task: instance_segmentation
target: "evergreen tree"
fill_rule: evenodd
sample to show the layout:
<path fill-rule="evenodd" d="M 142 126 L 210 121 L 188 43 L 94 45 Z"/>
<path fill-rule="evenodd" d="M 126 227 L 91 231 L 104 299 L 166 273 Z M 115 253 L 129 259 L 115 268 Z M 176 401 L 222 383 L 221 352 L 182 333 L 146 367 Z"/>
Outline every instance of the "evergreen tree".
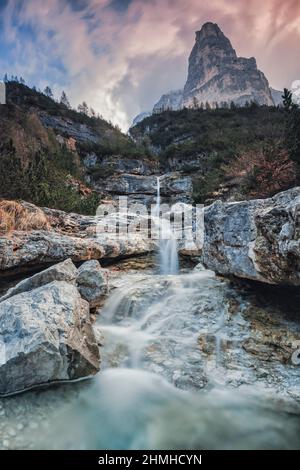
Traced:
<path fill-rule="evenodd" d="M 49 86 L 46 86 L 45 90 L 44 88 L 44 94 L 49 98 L 53 99 L 53 93 L 50 87 Z"/>
<path fill-rule="evenodd" d="M 67 107 L 69 109 L 71 108 L 70 103 L 66 94 L 65 91 L 63 91 L 60 99 L 60 103 Z"/>
<path fill-rule="evenodd" d="M 89 111 L 89 108 L 86 102 L 84 100 L 83 103 L 79 105 L 78 106 L 78 111 L 83 114 L 88 115 Z"/>
<path fill-rule="evenodd" d="M 286 110 L 290 110 L 291 109 L 293 105 L 292 92 L 286 88 L 284 88 L 284 92 L 282 96 L 283 101 L 283 105 Z"/>
<path fill-rule="evenodd" d="M 298 164 L 299 169 L 298 174 L 298 179 L 300 176 L 300 110 L 299 106 L 292 101 L 292 93 L 288 89 L 284 89 L 283 100 L 284 107 L 286 112 L 286 126 L 285 131 L 286 145 L 289 155 L 290 159 L 294 161 Z"/>

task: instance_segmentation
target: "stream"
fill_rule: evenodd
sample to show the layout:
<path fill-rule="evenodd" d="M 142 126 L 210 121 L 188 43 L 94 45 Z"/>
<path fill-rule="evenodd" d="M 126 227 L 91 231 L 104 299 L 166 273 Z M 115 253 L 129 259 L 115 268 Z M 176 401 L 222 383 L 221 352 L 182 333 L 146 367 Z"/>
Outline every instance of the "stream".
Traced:
<path fill-rule="evenodd" d="M 0 444 L 1 448 L 76 449 L 255 449 L 300 448 L 299 368 L 282 363 L 276 355 L 267 361 L 259 351 L 255 353 L 245 346 L 250 338 L 259 338 L 262 353 L 265 347 L 259 327 L 249 326 L 249 299 L 245 298 L 226 281 L 215 277 L 214 273 L 204 270 L 186 270 L 174 275 L 163 275 L 148 269 L 142 271 L 133 269 L 125 272 L 112 272 L 113 288 L 97 320 L 96 329 L 103 345 L 101 349 L 102 370 L 95 378 L 78 383 L 54 386 L 48 389 L 32 391 L 0 401 Z M 275 328 L 284 328 L 287 322 L 290 331 L 298 330 L 299 325 L 290 318 Z M 260 319 L 269 313 L 260 311 Z"/>

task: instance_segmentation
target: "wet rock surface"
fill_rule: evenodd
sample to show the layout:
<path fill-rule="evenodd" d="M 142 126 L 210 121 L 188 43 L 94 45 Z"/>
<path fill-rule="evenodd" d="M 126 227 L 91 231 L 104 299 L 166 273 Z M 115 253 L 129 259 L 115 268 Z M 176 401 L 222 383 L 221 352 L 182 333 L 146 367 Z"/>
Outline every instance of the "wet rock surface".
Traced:
<path fill-rule="evenodd" d="M 23 395 L 0 401 L 0 448 L 120 448 L 120 445 L 141 448 L 154 445 L 145 429 L 155 427 L 156 445 L 171 448 L 193 442 L 195 447 L 205 443 L 207 448 L 294 448 L 299 425 L 300 402 L 299 367 L 291 363 L 293 343 L 299 339 L 299 320 L 296 314 L 296 298 L 289 293 L 276 296 L 254 285 L 231 284 L 204 270 L 176 276 L 156 276 L 150 271 L 122 272 L 113 267 L 111 271 L 113 290 L 99 317 L 97 328 L 102 336 L 102 349 L 103 371 L 94 382 L 56 386 L 48 390 L 29 392 Z M 179 433 L 170 438 L 169 424 L 176 428 L 177 418 L 181 424 Z M 214 433 L 216 419 L 222 435 L 221 441 Z M 193 432 L 182 432 L 185 421 Z M 144 430 L 144 414 L 148 422 Z M 129 415 L 133 426 L 128 428 Z M 121 422 L 127 423 L 125 432 Z M 160 415 L 159 424 L 154 417 Z M 229 426 L 231 430 L 229 434 L 225 430 Z"/>
<path fill-rule="evenodd" d="M 292 363 L 292 355 L 297 349 L 297 343 L 300 339 L 300 322 L 295 308 L 296 302 L 295 294 L 291 298 L 291 306 L 283 305 L 285 294 L 271 303 L 272 295 L 252 286 L 245 289 L 214 277 L 213 273 L 204 270 L 178 276 L 162 277 L 136 274 L 138 282 L 119 284 L 119 291 L 113 295 L 114 316 L 111 313 L 113 304 L 108 301 L 99 320 L 106 339 L 104 361 L 106 367 L 122 363 L 127 365 L 139 359 L 146 369 L 164 376 L 170 382 L 181 388 L 189 390 L 202 388 L 214 382 L 226 386 L 238 387 L 249 386 L 259 383 L 261 387 L 282 396 L 295 398 L 300 402 L 300 384 L 299 367 Z M 108 314 L 110 325 L 106 325 L 105 319 Z"/>

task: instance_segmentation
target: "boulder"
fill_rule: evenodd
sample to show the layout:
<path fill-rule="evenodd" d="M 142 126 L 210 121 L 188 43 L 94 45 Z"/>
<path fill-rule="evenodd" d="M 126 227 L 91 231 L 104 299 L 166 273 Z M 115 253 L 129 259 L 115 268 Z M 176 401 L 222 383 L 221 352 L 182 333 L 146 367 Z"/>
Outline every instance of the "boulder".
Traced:
<path fill-rule="evenodd" d="M 0 395 L 5 396 L 23 391 L 35 387 L 47 385 L 51 383 L 79 379 L 93 375 L 99 371 L 100 364 L 99 349 L 90 321 L 89 304 L 83 300 L 75 286 L 64 281 L 54 281 L 49 284 L 37 288 L 31 291 L 18 294 L 0 303 Z"/>
<path fill-rule="evenodd" d="M 100 263 L 96 260 L 90 260 L 81 265 L 78 270 L 78 274 L 76 282 L 79 291 L 83 299 L 89 302 L 91 308 L 95 308 L 100 306 L 102 301 L 104 297 L 107 292 L 108 280 L 108 270 L 101 268 Z"/>
<path fill-rule="evenodd" d="M 0 298 L 0 302 L 20 293 L 30 291 L 36 288 L 50 283 L 53 281 L 64 281 L 70 283 L 74 283 L 78 273 L 76 268 L 71 259 L 68 259 L 63 262 L 57 264 L 22 281 L 8 291 L 4 297 Z"/>
<path fill-rule="evenodd" d="M 223 275 L 230 275 L 272 284 L 278 284 L 294 286 L 300 286 L 300 232 L 299 228 L 300 188 L 298 187 L 278 194 L 272 198 L 267 199 L 228 203 L 216 202 L 204 210 L 204 241 L 201 261 L 205 267 Z"/>

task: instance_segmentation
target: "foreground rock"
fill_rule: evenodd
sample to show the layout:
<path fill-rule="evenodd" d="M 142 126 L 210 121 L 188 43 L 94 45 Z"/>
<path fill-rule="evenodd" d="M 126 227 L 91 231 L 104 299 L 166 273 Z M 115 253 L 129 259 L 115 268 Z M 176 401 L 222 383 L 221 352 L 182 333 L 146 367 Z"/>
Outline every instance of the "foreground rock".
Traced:
<path fill-rule="evenodd" d="M 4 297 L 0 298 L 0 302 L 5 300 L 11 297 L 21 293 L 30 291 L 36 288 L 50 283 L 53 281 L 64 281 L 70 283 L 74 283 L 78 275 L 78 272 L 76 268 L 71 259 L 67 259 L 67 260 L 61 263 L 57 264 L 22 281 L 8 291 Z"/>
<path fill-rule="evenodd" d="M 54 281 L 49 284 L 37 288 L 28 292 L 24 292 L 9 298 L 0 303 L 0 395 L 4 396 L 20 392 L 33 387 L 40 386 L 55 382 L 74 380 L 95 374 L 99 369 L 100 361 L 99 350 L 91 324 L 89 306 L 88 302 L 82 299 L 75 286 L 64 281 Z"/>
<path fill-rule="evenodd" d="M 300 286 L 300 234 L 298 224 L 298 214 L 300 206 L 300 188 L 294 188 L 268 199 L 247 201 L 235 203 L 223 203 L 218 201 L 205 209 L 204 226 L 205 224 L 204 242 L 201 260 L 205 267 L 224 275 L 230 275 L 264 282 L 272 284 L 278 284 Z"/>

